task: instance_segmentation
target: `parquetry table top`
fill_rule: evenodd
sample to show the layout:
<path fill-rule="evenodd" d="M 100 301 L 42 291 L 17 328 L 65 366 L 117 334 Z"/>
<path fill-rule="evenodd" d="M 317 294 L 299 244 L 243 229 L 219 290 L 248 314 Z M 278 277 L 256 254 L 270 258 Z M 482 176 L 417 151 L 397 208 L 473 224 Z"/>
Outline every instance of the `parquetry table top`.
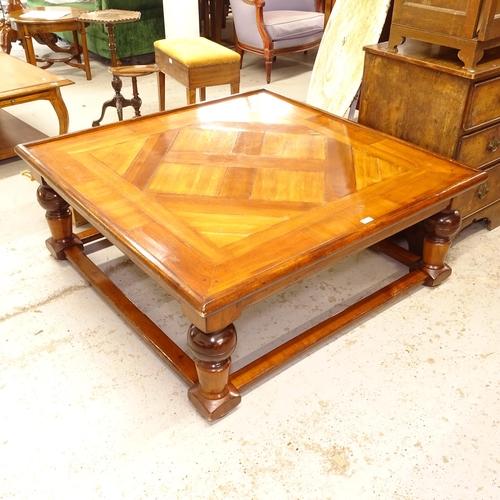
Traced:
<path fill-rule="evenodd" d="M 81 132 L 25 148 L 49 183 L 62 189 L 67 199 L 119 245 L 131 248 L 138 259 L 176 295 L 183 297 L 198 311 L 206 314 L 307 266 L 342 248 L 398 223 L 402 219 L 441 200 L 445 202 L 475 181 L 470 169 L 383 135 L 265 91 L 259 91 L 218 101 Z"/>
<path fill-rule="evenodd" d="M 189 399 L 203 416 L 212 421 L 231 411 L 242 400 L 239 392 L 290 359 L 411 288 L 423 284 L 436 286 L 452 273 L 444 261 L 453 236 L 461 226 L 458 212 L 449 208 L 454 197 L 485 181 L 486 174 L 433 154 L 383 134 L 266 91 L 256 91 L 16 147 L 18 152 L 44 180 L 36 194 L 45 211 L 52 236 L 45 244 L 57 259 L 68 259 L 120 315 L 187 382 Z M 410 272 L 230 374 L 231 355 L 237 345 L 235 322 L 243 309 L 328 266 L 346 256 L 372 245 L 409 267 Z M 105 236 L 179 301 L 191 324 L 187 337 L 192 359 L 134 305 L 86 255 L 87 244 Z M 390 236 L 425 219 L 422 258 L 386 239 Z M 69 202 L 99 230 L 76 236 L 72 234 Z"/>

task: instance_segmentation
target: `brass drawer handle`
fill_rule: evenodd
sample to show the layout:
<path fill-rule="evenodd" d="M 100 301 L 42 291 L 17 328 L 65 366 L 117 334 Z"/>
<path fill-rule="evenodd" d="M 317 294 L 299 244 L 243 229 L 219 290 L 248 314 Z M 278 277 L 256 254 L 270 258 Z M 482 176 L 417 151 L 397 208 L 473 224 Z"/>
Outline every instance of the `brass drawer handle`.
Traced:
<path fill-rule="evenodd" d="M 484 199 L 489 191 L 489 188 L 487 184 L 483 184 L 478 188 L 476 192 L 476 196 L 480 199 Z"/>
<path fill-rule="evenodd" d="M 488 152 L 495 152 L 500 144 L 500 139 L 499 137 L 495 137 L 489 142 L 486 148 Z"/>

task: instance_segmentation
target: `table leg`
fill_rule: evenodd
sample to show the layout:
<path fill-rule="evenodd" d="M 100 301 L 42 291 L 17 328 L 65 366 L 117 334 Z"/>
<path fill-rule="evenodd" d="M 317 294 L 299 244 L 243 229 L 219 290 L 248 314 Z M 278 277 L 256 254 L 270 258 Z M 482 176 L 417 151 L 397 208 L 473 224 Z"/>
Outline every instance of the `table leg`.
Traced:
<path fill-rule="evenodd" d="M 72 218 L 68 203 L 48 185 L 42 179 L 42 183 L 37 190 L 37 198 L 39 203 L 46 211 L 46 217 L 52 237 L 46 240 L 46 245 L 52 255 L 59 260 L 66 260 L 65 249 L 75 246 L 83 247 L 81 242 L 72 231 Z"/>
<path fill-rule="evenodd" d="M 68 110 L 65 104 L 61 94 L 60 88 L 56 87 L 49 92 L 49 97 L 48 99 L 52 105 L 58 117 L 59 123 L 59 134 L 64 134 L 68 132 L 69 124 L 69 115 Z"/>
<path fill-rule="evenodd" d="M 121 62 L 117 59 L 116 52 L 116 45 L 114 37 L 114 24 L 112 23 L 106 23 L 105 26 L 107 27 L 109 42 L 109 46 L 111 58 L 111 67 L 116 67 L 121 66 Z"/>
<path fill-rule="evenodd" d="M 456 210 L 445 210 L 427 219 L 424 223 L 424 227 L 426 232 L 423 242 L 423 250 L 421 270 L 427 273 L 430 277 L 426 280 L 425 285 L 432 286 L 437 286 L 443 281 L 451 275 L 451 268 L 445 264 L 445 259 L 453 237 L 459 231 L 461 223 L 461 218 L 460 213 Z"/>
<path fill-rule="evenodd" d="M 82 48 L 84 69 L 86 74 L 86 79 L 91 81 L 91 74 L 89 56 L 87 43 L 86 36 L 86 27 L 84 23 L 80 23 L 80 36 Z"/>
<path fill-rule="evenodd" d="M 98 120 L 93 121 L 92 126 L 93 127 L 99 126 L 103 118 L 108 107 L 114 107 L 117 111 L 119 121 L 123 121 L 123 104 L 125 100 L 121 93 L 122 84 L 122 80 L 117 76 L 113 74 L 112 84 L 115 94 L 113 98 L 105 102 L 102 107 L 101 115 Z"/>
<path fill-rule="evenodd" d="M 82 59 L 81 55 L 82 53 L 82 49 L 79 43 L 78 36 L 78 30 L 72 30 L 73 40 L 73 55 L 77 62 L 77 63 L 81 64 L 82 63 Z"/>
<path fill-rule="evenodd" d="M 78 30 L 73 30 L 73 42 L 68 52 L 72 55 L 71 59 L 63 61 L 70 66 L 85 70 L 87 80 L 91 80 L 91 74 L 88 51 L 85 28 L 85 24 L 80 22 L 78 24 L 81 37 L 81 46 L 78 39 Z M 58 47 L 54 49 L 57 52 L 67 52 L 66 50 L 62 50 Z M 83 63 L 82 60 L 82 55 L 83 57 Z"/>
<path fill-rule="evenodd" d="M 215 420 L 224 416 L 241 402 L 241 397 L 238 391 L 229 380 L 229 372 L 231 361 L 230 357 L 236 346 L 237 339 L 236 330 L 232 323 L 223 329 L 216 332 L 205 333 L 192 324 L 188 330 L 188 344 L 193 354 L 199 382 L 189 389 L 188 394 L 189 399 L 199 412 L 209 421 Z"/>
<path fill-rule="evenodd" d="M 139 117 L 141 116 L 140 109 L 142 104 L 142 100 L 140 97 L 138 92 L 137 77 L 132 77 L 131 76 L 133 97 L 130 99 L 125 101 L 127 104 L 132 106 L 134 110 L 135 117 Z"/>
<path fill-rule="evenodd" d="M 31 35 L 27 31 L 25 26 L 24 31 L 22 38 L 22 42 L 25 52 L 27 63 L 37 66 L 37 62 L 32 39 Z"/>

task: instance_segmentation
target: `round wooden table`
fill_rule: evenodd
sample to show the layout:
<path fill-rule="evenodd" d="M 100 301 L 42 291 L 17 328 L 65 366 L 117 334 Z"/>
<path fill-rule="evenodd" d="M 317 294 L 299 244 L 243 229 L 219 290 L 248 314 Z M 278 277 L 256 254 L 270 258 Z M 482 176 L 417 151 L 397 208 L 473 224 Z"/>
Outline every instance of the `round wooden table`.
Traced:
<path fill-rule="evenodd" d="M 146 76 L 158 71 L 155 65 L 141 65 L 127 66 L 123 67 L 120 60 L 116 57 L 116 45 L 114 35 L 114 26 L 117 24 L 134 22 L 140 20 L 141 16 L 141 12 L 137 11 L 114 9 L 107 9 L 105 10 L 86 12 L 81 13 L 79 19 L 85 23 L 98 23 L 103 24 L 107 28 L 109 40 L 109 45 L 111 56 L 111 67 L 107 70 L 113 75 L 112 86 L 115 92 L 114 97 L 103 104 L 102 110 L 100 118 L 92 123 L 93 127 L 99 126 L 103 118 L 108 107 L 113 107 L 117 110 L 118 120 L 123 121 L 123 108 L 128 107 L 133 107 L 136 118 L 141 116 L 140 109 L 142 102 L 139 96 L 137 82 L 137 77 Z M 132 79 L 133 96 L 131 99 L 125 99 L 121 93 L 122 85 L 121 77 L 129 77 Z"/>
<path fill-rule="evenodd" d="M 18 10 L 9 13 L 9 20 L 12 28 L 17 31 L 17 38 L 22 41 L 28 63 L 36 65 L 38 60 L 47 63 L 42 67 L 47 68 L 56 62 L 62 62 L 85 71 L 87 80 L 91 80 L 91 75 L 85 29 L 85 23 L 78 19 L 79 15 L 86 10 L 67 7 L 41 7 Z M 73 42 L 68 49 L 57 46 L 55 32 L 73 31 Z M 46 45 L 55 52 L 40 58 L 36 58 L 32 38 L 38 42 Z M 80 33 L 81 47 L 78 39 L 78 32 Z"/>

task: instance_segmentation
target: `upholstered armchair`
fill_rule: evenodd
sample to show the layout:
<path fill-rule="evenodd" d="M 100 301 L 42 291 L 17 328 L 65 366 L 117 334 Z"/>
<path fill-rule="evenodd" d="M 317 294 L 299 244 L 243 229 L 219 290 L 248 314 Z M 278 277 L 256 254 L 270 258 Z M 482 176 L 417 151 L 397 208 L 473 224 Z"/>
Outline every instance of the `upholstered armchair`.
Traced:
<path fill-rule="evenodd" d="M 319 45 L 324 31 L 324 25 L 323 0 L 230 0 L 235 32 L 235 47 L 243 62 L 243 55 L 244 51 L 262 55 L 265 59 L 267 84 L 271 81 L 272 62 L 277 55 L 294 52 L 306 51 Z"/>

